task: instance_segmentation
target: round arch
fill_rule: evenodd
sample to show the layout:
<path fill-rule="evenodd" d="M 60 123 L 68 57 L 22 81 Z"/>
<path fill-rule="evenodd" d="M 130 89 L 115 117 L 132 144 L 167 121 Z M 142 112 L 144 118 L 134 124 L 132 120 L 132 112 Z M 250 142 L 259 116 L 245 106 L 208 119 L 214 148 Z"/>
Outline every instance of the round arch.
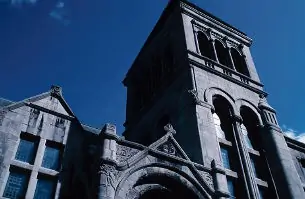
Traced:
<path fill-rule="evenodd" d="M 225 91 L 219 88 L 215 87 L 210 87 L 212 88 L 207 88 L 204 93 L 204 101 L 213 106 L 213 97 L 217 96 L 218 95 L 226 99 L 231 107 L 234 115 L 238 115 L 239 113 L 238 109 L 236 107 L 234 98 L 229 94 Z"/>
<path fill-rule="evenodd" d="M 243 99 L 239 98 L 241 99 L 237 99 L 235 103 L 237 110 L 239 110 L 239 116 L 240 114 L 241 116 L 240 111 L 242 107 L 246 107 L 252 110 L 255 114 L 258 120 L 260 125 L 263 125 L 262 119 L 260 114 L 259 112 L 260 110 L 251 102 L 247 100 Z"/>
<path fill-rule="evenodd" d="M 205 32 L 199 31 L 197 33 L 197 38 L 199 50 L 201 55 L 204 56 L 205 56 L 211 59 L 215 59 L 213 53 L 214 55 L 212 44 L 210 40 L 208 35 Z"/>
<path fill-rule="evenodd" d="M 137 167 L 129 171 L 124 177 L 120 179 L 115 194 L 115 199 L 125 198 L 128 199 L 138 199 L 142 198 L 145 199 L 147 195 L 151 192 L 153 194 L 159 194 L 163 191 L 166 197 L 167 192 L 177 186 L 179 190 L 173 190 L 177 192 L 183 190 L 182 193 L 186 192 L 194 196 L 194 198 L 204 199 L 213 198 L 206 191 L 212 192 L 212 190 L 205 190 L 197 181 L 187 174 L 173 167 L 159 163 L 155 163 L 148 165 Z M 170 184 L 173 182 L 174 186 Z"/>

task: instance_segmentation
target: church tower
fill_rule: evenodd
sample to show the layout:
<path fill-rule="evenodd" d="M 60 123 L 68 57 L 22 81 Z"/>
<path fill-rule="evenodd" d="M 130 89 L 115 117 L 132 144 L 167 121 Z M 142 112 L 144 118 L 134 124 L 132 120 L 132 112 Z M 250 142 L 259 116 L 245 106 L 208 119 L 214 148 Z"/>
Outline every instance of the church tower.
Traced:
<path fill-rule="evenodd" d="M 164 11 L 126 76 L 123 82 L 127 88 L 126 129 L 123 135 L 129 140 L 148 146 L 164 135 L 163 127 L 170 122 L 176 131 L 175 138 L 192 161 L 211 167 L 212 163 L 221 164 L 225 169 L 229 191 L 239 198 L 304 198 L 303 189 L 283 135 L 276 118 L 276 113 L 266 100 L 267 94 L 263 89 L 250 52 L 252 41 L 246 34 L 196 6 L 184 0 L 170 2 Z"/>

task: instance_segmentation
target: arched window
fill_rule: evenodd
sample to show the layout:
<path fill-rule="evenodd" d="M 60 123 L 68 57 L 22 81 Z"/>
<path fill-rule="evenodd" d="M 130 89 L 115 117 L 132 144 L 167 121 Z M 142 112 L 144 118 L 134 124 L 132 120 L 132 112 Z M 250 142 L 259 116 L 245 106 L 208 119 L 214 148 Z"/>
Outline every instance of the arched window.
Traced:
<path fill-rule="evenodd" d="M 212 43 L 210 42 L 205 34 L 201 32 L 198 32 L 197 36 L 199 48 L 201 55 L 215 60 L 215 56 L 214 55 Z"/>
<path fill-rule="evenodd" d="M 215 47 L 217 54 L 218 59 L 220 63 L 230 68 L 233 68 L 231 63 L 230 62 L 229 53 L 228 51 L 223 45 L 220 41 L 216 40 L 215 41 Z"/>
<path fill-rule="evenodd" d="M 214 124 L 218 139 L 221 159 L 223 167 L 237 175 L 232 176 L 230 175 L 227 176 L 227 183 L 230 193 L 230 198 L 245 198 L 246 193 L 245 192 L 244 181 L 241 166 L 241 164 L 238 153 L 239 152 L 236 139 L 234 128 L 234 121 L 231 119 L 233 114 L 233 109 L 229 102 L 223 97 L 216 94 L 213 98 L 213 105 L 215 109 L 215 113 L 213 113 L 213 118 Z"/>
<path fill-rule="evenodd" d="M 234 64 L 236 71 L 247 76 L 249 76 L 249 71 L 248 71 L 246 63 L 244 57 L 241 55 L 240 54 L 236 49 L 232 48 L 231 49 L 231 54 Z"/>
<path fill-rule="evenodd" d="M 263 148 L 261 146 L 260 130 L 258 117 L 253 110 L 245 106 L 241 106 L 240 112 L 242 119 L 243 123 L 241 126 L 242 131 L 244 140 L 247 146 L 250 159 L 250 165 L 252 169 L 253 174 L 255 177 L 267 182 L 270 186 L 272 182 L 270 175 L 268 172 L 266 160 L 263 152 Z M 264 189 L 264 194 L 265 198 L 275 198 L 273 189 L 272 191 L 272 186 L 264 187 L 258 184 L 258 188 L 260 192 Z"/>
<path fill-rule="evenodd" d="M 259 130 L 260 132 L 259 125 L 259 121 L 255 113 L 249 108 L 245 106 L 242 106 L 240 110 L 240 113 L 243 120 L 243 125 L 242 123 L 241 127 L 245 142 L 246 143 L 248 148 L 251 148 L 256 150 L 260 149 L 259 144 L 261 141 L 259 135 Z"/>
<path fill-rule="evenodd" d="M 215 126 L 217 137 L 224 139 L 226 139 L 224 131 L 221 129 L 221 122 L 219 116 L 215 113 L 213 113 L 214 126 Z"/>

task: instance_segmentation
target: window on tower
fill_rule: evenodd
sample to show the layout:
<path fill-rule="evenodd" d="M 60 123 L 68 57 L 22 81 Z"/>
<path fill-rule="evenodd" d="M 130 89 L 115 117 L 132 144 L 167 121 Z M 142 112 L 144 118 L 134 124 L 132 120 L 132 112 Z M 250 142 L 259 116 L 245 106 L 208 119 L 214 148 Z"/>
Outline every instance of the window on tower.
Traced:
<path fill-rule="evenodd" d="M 226 66 L 232 69 L 232 64 L 230 62 L 229 53 L 228 51 L 220 41 L 216 40 L 215 41 L 215 47 L 217 54 L 218 59 L 220 63 L 221 64 Z"/>
<path fill-rule="evenodd" d="M 240 73 L 249 77 L 249 71 L 248 71 L 245 58 L 234 48 L 229 49 L 231 50 L 231 54 L 234 64 L 236 71 Z"/>
<path fill-rule="evenodd" d="M 199 31 L 197 34 L 198 43 L 200 52 L 201 55 L 215 60 L 213 49 L 212 43 L 209 41 L 207 37 L 203 32 Z"/>

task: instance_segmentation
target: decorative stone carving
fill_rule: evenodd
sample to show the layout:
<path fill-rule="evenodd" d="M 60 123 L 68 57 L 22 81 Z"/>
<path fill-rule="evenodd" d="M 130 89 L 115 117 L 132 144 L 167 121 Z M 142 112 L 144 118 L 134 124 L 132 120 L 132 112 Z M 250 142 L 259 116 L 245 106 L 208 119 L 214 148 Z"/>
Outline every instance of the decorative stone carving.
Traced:
<path fill-rule="evenodd" d="M 40 113 L 40 111 L 36 109 L 32 109 L 31 108 L 30 113 L 28 124 L 29 127 L 35 127 L 37 122 L 38 117 Z"/>
<path fill-rule="evenodd" d="M 192 98 L 193 98 L 194 102 L 199 105 L 200 103 L 201 105 L 201 101 L 198 96 L 198 92 L 194 89 L 192 90 L 188 90 L 188 93 L 190 93 Z"/>
<path fill-rule="evenodd" d="M 168 124 L 165 126 L 164 125 L 164 130 L 168 133 L 170 133 L 174 135 L 175 133 L 176 135 L 176 132 L 171 124 L 170 123 Z"/>
<path fill-rule="evenodd" d="M 124 161 L 130 158 L 136 154 L 139 150 L 131 148 L 126 146 L 119 145 L 118 144 L 116 153 L 117 161 L 120 162 Z"/>
<path fill-rule="evenodd" d="M 177 154 L 177 152 L 174 145 L 169 141 L 166 142 L 158 147 L 159 150 L 168 154 L 176 156 Z"/>
<path fill-rule="evenodd" d="M 211 175 L 210 174 L 210 173 L 203 171 L 199 171 L 200 174 L 207 183 L 209 187 L 210 186 L 213 190 L 214 188 L 213 179 Z"/>
<path fill-rule="evenodd" d="M 105 180 L 104 183 L 105 186 L 109 186 L 109 185 L 115 189 L 116 185 L 116 179 L 118 172 L 115 168 L 114 166 L 105 164 L 102 164 L 100 167 L 100 169 L 99 174 L 103 175 L 105 176 L 103 176 Z"/>
<path fill-rule="evenodd" d="M 51 92 L 50 90 L 51 94 L 58 96 L 61 96 L 62 94 L 62 88 L 58 86 L 54 85 L 51 86 Z"/>

